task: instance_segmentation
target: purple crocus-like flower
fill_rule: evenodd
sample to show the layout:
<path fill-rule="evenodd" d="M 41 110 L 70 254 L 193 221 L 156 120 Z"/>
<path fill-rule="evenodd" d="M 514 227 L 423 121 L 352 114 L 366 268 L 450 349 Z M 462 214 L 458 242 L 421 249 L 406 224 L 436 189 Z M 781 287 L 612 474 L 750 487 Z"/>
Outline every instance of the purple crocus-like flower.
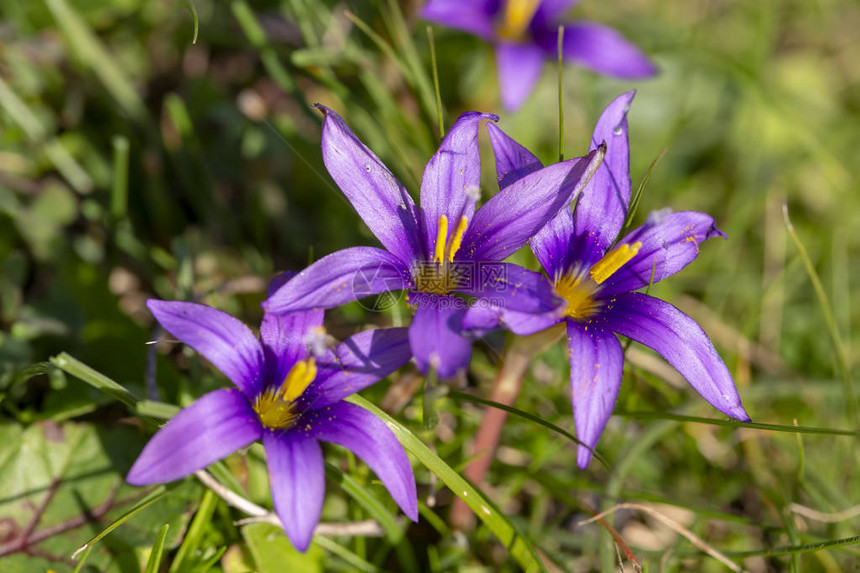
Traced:
<path fill-rule="evenodd" d="M 344 249 L 323 257 L 280 288 L 263 305 L 270 313 L 287 313 L 319 308 L 331 308 L 359 298 L 390 291 L 407 290 L 410 304 L 417 308 L 408 333 L 418 367 L 425 373 L 432 367 L 444 379 L 469 366 L 472 341 L 462 335 L 461 322 L 468 305 L 457 293 L 471 297 L 473 305 L 495 304 L 521 312 L 547 312 L 559 304 L 544 275 L 501 261 L 521 247 L 582 189 L 602 159 L 602 148 L 582 157 L 539 169 L 506 186 L 476 211 L 480 190 L 479 121 L 499 119 L 494 115 L 466 112 L 455 122 L 424 170 L 418 209 L 405 188 L 334 112 L 318 105 L 325 114 L 322 136 L 322 153 L 327 170 L 385 249 L 362 247 Z"/>
<path fill-rule="evenodd" d="M 626 115 L 635 93 L 631 91 L 615 99 L 602 113 L 592 137 L 592 147 L 605 140 L 607 147 L 606 157 L 573 209 L 565 208 L 531 240 L 531 247 L 564 303 L 552 311 L 539 314 L 516 313 L 505 309 L 472 309 L 464 319 L 464 328 L 489 329 L 503 325 L 519 334 L 530 334 L 563 321 L 568 336 L 572 401 L 578 438 L 588 447 L 578 446 L 577 464 L 584 469 L 615 405 L 623 370 L 623 350 L 614 333 L 623 335 L 655 350 L 674 366 L 709 403 L 728 416 L 744 421 L 749 420 L 727 368 L 702 329 L 694 321 L 669 303 L 635 291 L 674 274 L 698 257 L 700 243 L 714 236 L 724 236 L 709 215 L 696 212 L 658 212 L 651 215 L 645 224 L 617 240 L 627 215 L 631 192 Z M 494 126 L 489 126 L 499 179 L 516 179 L 542 167 L 537 158 Z"/>
<path fill-rule="evenodd" d="M 305 344 L 321 334 L 323 311 L 312 311 L 284 317 L 265 314 L 258 340 L 249 328 L 230 315 L 201 304 L 150 300 L 146 305 L 166 331 L 198 351 L 237 386 L 208 393 L 177 414 L 147 444 L 129 472 L 127 482 L 138 486 L 177 480 L 207 466 L 261 438 L 266 453 L 273 504 L 289 539 L 301 552 L 307 550 L 322 511 L 325 486 L 324 464 L 320 441 L 342 445 L 364 460 L 381 480 L 399 506 L 415 522 L 418 518 L 416 488 L 410 463 L 400 443 L 384 423 L 366 410 L 343 399 L 383 378 L 407 362 L 411 355 L 405 328 L 392 328 L 361 332 L 315 356 L 309 353 Z"/>
<path fill-rule="evenodd" d="M 510 111 L 518 109 L 531 92 L 540 75 L 544 60 L 556 58 L 558 49 L 558 25 L 564 25 L 562 52 L 564 57 L 596 72 L 624 79 L 648 78 L 656 73 L 656 66 L 639 50 L 613 29 L 591 21 L 562 21 L 563 15 L 580 0 L 429 0 L 420 13 L 424 19 L 471 33 L 495 45 L 497 69 L 503 106 Z"/>

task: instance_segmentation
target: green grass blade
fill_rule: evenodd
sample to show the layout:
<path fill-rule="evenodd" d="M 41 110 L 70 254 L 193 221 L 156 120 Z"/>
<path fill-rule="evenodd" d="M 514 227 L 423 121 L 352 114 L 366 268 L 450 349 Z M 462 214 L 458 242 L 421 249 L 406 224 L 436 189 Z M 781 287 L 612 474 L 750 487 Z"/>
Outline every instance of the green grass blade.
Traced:
<path fill-rule="evenodd" d="M 53 364 L 68 374 L 72 375 L 121 402 L 134 411 L 141 399 L 121 385 L 64 352 L 50 359 Z"/>
<path fill-rule="evenodd" d="M 169 529 L 169 524 L 164 524 L 160 530 L 151 551 L 146 568 L 144 573 L 158 573 L 162 558 L 166 536 Z"/>
<path fill-rule="evenodd" d="M 412 432 L 374 405 L 362 397 L 355 395 L 348 400 L 372 412 L 385 422 L 397 437 L 403 446 L 431 471 L 438 476 L 447 487 L 465 502 L 506 547 L 521 566 L 528 571 L 538 570 L 546 571 L 544 565 L 530 541 L 520 534 L 516 528 L 504 514 L 475 487 L 446 463 Z"/>
<path fill-rule="evenodd" d="M 216 507 L 220 500 L 212 490 L 206 489 L 203 495 L 198 509 L 193 519 L 183 542 L 178 551 L 175 559 L 169 569 L 169 573 L 175 573 L 191 571 L 195 555 L 203 539 L 207 527 L 209 526 Z"/>
<path fill-rule="evenodd" d="M 75 557 L 88 549 L 126 521 L 167 494 L 174 486 L 168 486 L 162 485 L 157 488 L 141 499 L 129 510 L 106 527 L 102 531 L 76 550 L 72 556 L 73 560 Z"/>
<path fill-rule="evenodd" d="M 631 225 L 638 208 L 644 189 L 649 181 L 656 166 L 668 151 L 665 147 L 655 158 L 650 165 L 644 176 L 632 197 L 628 208 L 628 212 L 621 230 L 618 235 L 618 238 L 625 236 Z"/>
<path fill-rule="evenodd" d="M 808 253 L 791 222 L 788 213 L 787 206 L 783 205 L 783 214 L 786 227 L 798 251 L 814 289 L 824 316 L 835 352 L 840 375 L 843 381 L 846 412 L 850 420 L 856 428 L 858 422 L 856 397 L 854 393 L 846 351 L 825 290 Z"/>
<path fill-rule="evenodd" d="M 767 431 L 800 434 L 812 434 L 855 437 L 860 437 L 860 430 L 856 431 L 824 428 L 749 422 L 743 422 L 727 419 L 715 419 L 663 412 L 617 411 L 613 414 L 626 418 L 643 419 L 670 420 L 682 422 L 691 422 L 711 425 L 755 429 Z"/>
<path fill-rule="evenodd" d="M 851 537 L 832 540 L 824 542 L 786 546 L 782 546 L 769 549 L 737 552 L 723 552 L 726 556 L 746 558 L 747 557 L 770 557 L 808 553 L 860 544 L 860 535 Z"/>
<path fill-rule="evenodd" d="M 113 138 L 113 155 L 114 175 L 111 193 L 111 214 L 114 220 L 116 221 L 126 218 L 128 207 L 129 150 L 130 145 L 127 137 L 119 135 Z"/>
<path fill-rule="evenodd" d="M 331 539 L 318 535 L 314 539 L 314 543 L 333 554 L 339 557 L 349 565 L 353 571 L 359 571 L 365 573 L 377 573 L 381 571 L 378 567 L 367 561 L 345 547 Z"/>

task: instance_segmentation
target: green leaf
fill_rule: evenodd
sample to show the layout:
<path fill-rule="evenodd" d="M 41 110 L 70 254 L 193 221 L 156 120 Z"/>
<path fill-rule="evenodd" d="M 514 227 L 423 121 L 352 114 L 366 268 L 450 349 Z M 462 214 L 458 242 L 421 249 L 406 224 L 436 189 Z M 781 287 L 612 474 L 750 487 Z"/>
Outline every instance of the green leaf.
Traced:
<path fill-rule="evenodd" d="M 153 546 L 146 566 L 145 573 L 158 573 L 162 558 L 165 540 L 169 529 L 169 524 L 164 524 L 159 533 Z"/>
<path fill-rule="evenodd" d="M 306 553 L 302 553 L 293 547 L 280 528 L 267 523 L 257 522 L 242 527 L 242 534 L 254 559 L 258 573 L 279 573 L 292 571 L 306 573 L 315 573 L 323 571 L 324 552 L 313 543 Z"/>
<path fill-rule="evenodd" d="M 522 535 L 506 516 L 474 486 L 447 464 L 412 432 L 374 405 L 362 397 L 354 395 L 347 400 L 366 409 L 378 416 L 392 430 L 403 446 L 431 471 L 439 477 L 451 491 L 465 502 L 506 547 L 523 568 L 528 571 L 537 570 L 546 571 L 544 565 L 530 541 Z"/>

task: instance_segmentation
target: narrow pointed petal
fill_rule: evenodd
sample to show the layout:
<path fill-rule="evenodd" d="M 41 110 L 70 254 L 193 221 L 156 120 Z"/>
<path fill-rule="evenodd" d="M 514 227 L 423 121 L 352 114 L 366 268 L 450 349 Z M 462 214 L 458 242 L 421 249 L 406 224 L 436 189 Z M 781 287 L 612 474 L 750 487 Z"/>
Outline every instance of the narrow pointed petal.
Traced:
<path fill-rule="evenodd" d="M 316 380 L 306 391 L 302 398 L 310 409 L 322 408 L 335 403 L 375 383 L 395 371 L 411 359 L 412 355 L 407 328 L 386 328 L 361 332 L 350 337 L 316 360 L 318 374 Z"/>
<path fill-rule="evenodd" d="M 258 418 L 246 397 L 237 389 L 227 388 L 206 394 L 182 410 L 157 432 L 147 444 L 133 465 L 126 479 L 130 484 L 139 486 L 172 481 L 186 476 L 224 458 L 233 452 L 249 445 L 261 437 L 262 429 Z"/>
<path fill-rule="evenodd" d="M 458 291 L 477 298 L 476 304 L 493 304 L 509 310 L 532 313 L 540 313 L 550 311 L 559 305 L 560 300 L 556 295 L 551 283 L 543 274 L 532 271 L 511 263 L 493 262 L 480 262 L 473 266 L 475 274 L 474 288 L 457 288 Z"/>
<path fill-rule="evenodd" d="M 306 344 L 306 337 L 315 329 L 323 326 L 324 310 L 299 311 L 288 315 L 277 315 L 265 312 L 260 329 L 260 339 L 265 354 L 268 373 L 267 379 L 271 384 L 280 385 L 294 364 L 308 355 Z"/>
<path fill-rule="evenodd" d="M 261 390 L 265 373 L 265 366 L 263 349 L 252 331 L 244 324 L 233 316 L 208 306 L 196 303 L 176 301 L 163 301 L 151 299 L 147 301 L 147 307 L 159 323 L 174 337 L 193 348 L 210 362 L 249 397 L 254 397 Z"/>
<path fill-rule="evenodd" d="M 525 176 L 500 191 L 489 200 L 476 212 L 474 220 L 467 230 L 459 258 L 478 261 L 493 261 L 502 260 L 515 252 L 540 230 L 584 188 L 602 159 L 603 151 L 593 151 L 586 156 L 551 165 Z"/>
<path fill-rule="evenodd" d="M 496 46 L 496 63 L 502 104 L 506 111 L 512 112 L 519 109 L 532 92 L 542 72 L 545 55 L 542 49 L 534 44 L 499 42 Z"/>
<path fill-rule="evenodd" d="M 325 478 L 323 457 L 319 442 L 302 431 L 287 431 L 265 430 L 263 434 L 263 443 L 266 454 L 273 505 L 287 536 L 296 549 L 303 552 L 307 550 L 312 540 L 314 530 L 320 519 L 325 495 Z"/>
<path fill-rule="evenodd" d="M 487 127 L 495 158 L 497 177 L 501 190 L 526 175 L 543 168 L 542 163 L 529 151 L 510 137 L 495 124 L 489 123 Z"/>
<path fill-rule="evenodd" d="M 586 445 L 578 445 L 577 464 L 582 469 L 586 468 L 592 456 L 592 451 L 588 448 L 594 449 L 614 408 L 622 379 L 623 371 L 623 352 L 619 341 L 612 332 L 595 323 L 581 323 L 568 318 L 567 325 L 569 349 L 571 394 L 577 438 Z"/>
<path fill-rule="evenodd" d="M 657 73 L 657 68 L 637 47 L 628 41 L 616 30 L 598 23 L 585 21 L 564 23 L 563 56 L 566 61 L 572 61 L 595 72 L 623 79 L 637 79 L 651 77 Z M 555 55 L 557 51 L 557 37 L 555 27 L 535 36 L 537 41 L 548 55 Z"/>
<path fill-rule="evenodd" d="M 471 33 L 487 41 L 491 40 L 495 34 L 493 18 L 499 7 L 499 0 L 431 0 L 425 4 L 420 13 L 421 17 L 426 20 L 447 27 Z"/>
<path fill-rule="evenodd" d="M 444 296 L 422 293 L 410 293 L 410 304 L 418 306 L 409 329 L 409 340 L 417 364 L 422 373 L 427 373 L 432 365 L 441 378 L 450 378 L 467 369 L 470 362 L 472 349 L 470 341 L 462 335 L 462 319 L 465 312 L 466 303 L 455 296 Z"/>
<path fill-rule="evenodd" d="M 610 299 L 602 314 L 606 327 L 653 349 L 672 365 L 710 404 L 726 415 L 742 421 L 750 421 L 743 407 L 730 373 L 707 336 L 695 321 L 667 302 L 639 293 L 630 293 L 616 296 Z"/>
<path fill-rule="evenodd" d="M 578 200 L 574 213 L 574 225 L 577 235 L 573 252 L 574 260 L 591 264 L 599 260 L 616 238 L 622 227 L 627 215 L 631 192 L 627 114 L 636 91 L 630 91 L 619 96 L 604 109 L 592 134 L 591 149 L 595 149 L 604 141 L 607 147 L 605 159 Z"/>
<path fill-rule="evenodd" d="M 375 154 L 356 137 L 339 115 L 318 103 L 317 107 L 325 114 L 322 133 L 322 153 L 325 166 L 329 173 L 365 223 L 386 248 L 408 264 L 417 259 L 423 259 L 424 255 L 420 249 L 420 238 L 416 206 L 405 188 Z"/>
<path fill-rule="evenodd" d="M 726 237 L 723 233 L 716 228 L 713 218 L 703 213 L 695 212 L 684 212 L 664 213 L 658 212 L 652 214 L 646 224 L 636 229 L 620 242 L 628 245 L 637 242 L 643 243 L 636 256 L 623 266 L 602 285 L 601 297 L 630 291 L 645 287 L 651 282 L 652 270 L 654 284 L 681 270 L 698 256 L 701 242 L 714 237 Z"/>
<path fill-rule="evenodd" d="M 384 292 L 400 290 L 409 287 L 410 273 L 399 258 L 385 250 L 369 247 L 354 247 L 337 251 L 319 260 L 287 282 L 262 304 L 266 312 L 279 314 L 315 309 L 332 308 L 348 302 Z"/>
<path fill-rule="evenodd" d="M 470 307 L 466 312 L 462 322 L 462 327 L 464 331 L 475 337 L 480 337 L 492 331 L 503 328 L 520 336 L 526 336 L 538 333 L 559 323 L 562 318 L 564 307 L 541 313 L 532 313 L 512 311 L 499 306 L 488 305 L 479 303 Z"/>
<path fill-rule="evenodd" d="M 438 150 L 430 160 L 425 168 L 421 185 L 420 202 L 425 231 L 425 252 L 432 256 L 436 246 L 439 218 L 444 215 L 448 218 L 448 242 L 462 216 L 472 219 L 476 202 L 480 196 L 480 185 L 481 173 L 478 134 L 480 120 L 498 121 L 498 116 L 475 112 L 463 113 L 447 133 Z"/>
<path fill-rule="evenodd" d="M 385 423 L 368 411 L 351 403 L 342 401 L 323 409 L 308 413 L 304 419 L 311 428 L 308 432 L 316 439 L 339 445 L 351 451 L 365 462 L 379 478 L 401 510 L 413 521 L 418 521 L 418 513 L 416 487 L 412 469 L 403 447 Z"/>
<path fill-rule="evenodd" d="M 565 207 L 529 241 L 532 250 L 549 277 L 554 281 L 571 270 L 576 261 L 573 246 L 575 237 L 574 232 L 573 213 L 569 207 Z"/>

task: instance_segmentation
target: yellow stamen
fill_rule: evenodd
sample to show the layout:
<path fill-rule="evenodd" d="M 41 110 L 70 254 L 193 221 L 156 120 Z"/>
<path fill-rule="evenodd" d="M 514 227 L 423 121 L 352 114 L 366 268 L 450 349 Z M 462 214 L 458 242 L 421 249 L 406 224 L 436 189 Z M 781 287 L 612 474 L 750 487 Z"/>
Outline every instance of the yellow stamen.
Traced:
<path fill-rule="evenodd" d="M 447 216 L 441 215 L 438 221 L 438 228 L 436 241 L 435 245 L 434 262 L 442 264 L 444 260 L 445 249 L 447 240 L 448 228 L 448 223 Z"/>
<path fill-rule="evenodd" d="M 567 307 L 565 310 L 565 315 L 580 320 L 588 318 L 596 312 L 600 306 L 595 300 L 593 296 L 597 289 L 596 283 L 589 279 L 584 279 L 580 276 L 566 275 L 561 278 L 556 282 L 555 287 L 556 293 L 567 302 Z"/>
<path fill-rule="evenodd" d="M 296 416 L 294 412 L 294 402 L 300 397 L 315 378 L 317 373 L 317 368 L 315 364 L 315 358 L 311 358 L 298 362 L 291 368 L 279 389 L 270 389 L 259 396 L 256 401 L 254 407 L 263 425 L 269 428 L 288 428 L 294 423 Z"/>
<path fill-rule="evenodd" d="M 503 20 L 499 29 L 499 35 L 508 40 L 516 40 L 522 38 L 526 29 L 530 23 L 540 3 L 540 0 L 507 0 L 505 7 L 504 16 Z"/>
<path fill-rule="evenodd" d="M 642 245 L 641 241 L 631 244 L 622 244 L 617 247 L 608 253 L 592 267 L 589 273 L 595 283 L 600 284 L 606 280 L 637 254 Z"/>
<path fill-rule="evenodd" d="M 465 232 L 468 225 L 468 218 L 465 216 L 461 216 L 456 230 L 455 231 L 451 244 L 450 250 L 448 257 L 449 262 L 453 262 L 454 256 L 459 249 Z"/>

